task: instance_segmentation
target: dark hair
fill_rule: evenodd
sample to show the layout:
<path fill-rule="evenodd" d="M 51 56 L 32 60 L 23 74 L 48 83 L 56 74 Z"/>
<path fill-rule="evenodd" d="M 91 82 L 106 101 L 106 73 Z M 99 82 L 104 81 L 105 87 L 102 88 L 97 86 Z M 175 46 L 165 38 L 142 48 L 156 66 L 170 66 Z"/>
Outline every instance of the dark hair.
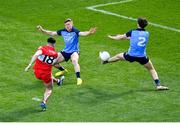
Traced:
<path fill-rule="evenodd" d="M 71 22 L 73 20 L 69 18 L 65 20 L 64 23 Z"/>
<path fill-rule="evenodd" d="M 53 38 L 51 37 L 47 39 L 48 44 L 49 43 L 54 44 L 56 43 L 56 40 Z"/>
<path fill-rule="evenodd" d="M 144 29 L 148 24 L 148 21 L 144 18 L 138 18 L 137 23 L 138 21 L 139 26 Z"/>

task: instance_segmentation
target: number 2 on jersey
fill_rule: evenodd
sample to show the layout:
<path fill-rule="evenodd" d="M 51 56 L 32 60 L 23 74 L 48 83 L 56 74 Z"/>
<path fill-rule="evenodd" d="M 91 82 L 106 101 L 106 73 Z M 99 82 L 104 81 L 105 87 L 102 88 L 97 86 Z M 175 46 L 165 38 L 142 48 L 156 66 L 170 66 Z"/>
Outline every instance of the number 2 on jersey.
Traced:
<path fill-rule="evenodd" d="M 144 37 L 140 37 L 139 36 L 138 41 L 139 39 L 138 46 L 144 47 L 145 46 L 146 38 Z"/>

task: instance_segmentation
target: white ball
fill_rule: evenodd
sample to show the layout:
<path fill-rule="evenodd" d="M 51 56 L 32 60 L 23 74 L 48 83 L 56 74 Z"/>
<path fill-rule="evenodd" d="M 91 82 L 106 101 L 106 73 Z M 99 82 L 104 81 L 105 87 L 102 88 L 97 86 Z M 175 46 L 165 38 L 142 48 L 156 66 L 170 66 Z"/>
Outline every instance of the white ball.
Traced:
<path fill-rule="evenodd" d="M 110 58 L 110 54 L 106 51 L 101 51 L 103 52 L 99 52 L 99 56 L 102 61 L 106 61 Z"/>

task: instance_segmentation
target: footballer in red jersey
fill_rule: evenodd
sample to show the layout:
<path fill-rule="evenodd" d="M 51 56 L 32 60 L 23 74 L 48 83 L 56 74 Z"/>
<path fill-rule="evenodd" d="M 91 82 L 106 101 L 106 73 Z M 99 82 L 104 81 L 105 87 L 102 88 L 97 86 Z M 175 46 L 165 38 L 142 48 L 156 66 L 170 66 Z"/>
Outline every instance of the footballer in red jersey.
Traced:
<path fill-rule="evenodd" d="M 39 52 L 42 54 L 38 56 L 35 62 L 35 64 L 33 68 L 34 68 L 34 71 L 36 78 L 41 79 L 44 81 L 42 82 L 48 83 L 52 81 L 52 77 L 51 73 L 52 69 L 52 66 L 56 60 L 58 56 L 58 54 L 59 53 L 55 52 L 54 47 L 48 45 L 44 46 L 40 46 L 37 51 L 38 52 Z"/>
<path fill-rule="evenodd" d="M 52 38 L 48 38 L 47 43 L 48 41 L 48 44 L 44 46 L 40 46 L 36 52 L 33 56 L 29 64 L 25 69 L 25 71 L 28 71 L 29 69 L 35 61 L 35 64 L 33 68 L 34 69 L 34 73 L 36 77 L 37 78 L 42 80 L 46 89 L 45 89 L 43 101 L 42 100 L 41 107 L 44 112 L 46 109 L 46 103 L 48 99 L 52 92 L 53 84 L 54 80 L 59 86 L 61 85 L 64 78 L 64 76 L 60 77 L 62 78 L 57 79 L 52 76 L 52 67 L 55 63 L 56 65 L 57 60 L 60 58 L 58 53 L 56 51 L 55 53 L 55 48 L 54 48 L 56 40 Z"/>

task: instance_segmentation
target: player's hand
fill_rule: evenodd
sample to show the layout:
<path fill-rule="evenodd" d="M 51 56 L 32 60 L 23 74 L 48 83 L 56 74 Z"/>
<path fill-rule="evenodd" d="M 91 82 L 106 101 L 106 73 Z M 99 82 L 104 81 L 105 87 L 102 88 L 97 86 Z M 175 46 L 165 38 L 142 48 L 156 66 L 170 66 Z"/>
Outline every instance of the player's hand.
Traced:
<path fill-rule="evenodd" d="M 24 71 L 27 72 L 29 69 L 29 67 L 27 66 Z"/>
<path fill-rule="evenodd" d="M 31 65 L 28 65 L 25 69 L 24 71 L 26 72 L 30 69 Z"/>
<path fill-rule="evenodd" d="M 96 27 L 92 27 L 94 28 L 90 28 L 89 32 L 91 33 L 89 34 L 92 34 L 96 32 Z"/>
<path fill-rule="evenodd" d="M 37 28 L 39 31 L 42 31 L 43 29 L 41 25 L 38 25 Z"/>

